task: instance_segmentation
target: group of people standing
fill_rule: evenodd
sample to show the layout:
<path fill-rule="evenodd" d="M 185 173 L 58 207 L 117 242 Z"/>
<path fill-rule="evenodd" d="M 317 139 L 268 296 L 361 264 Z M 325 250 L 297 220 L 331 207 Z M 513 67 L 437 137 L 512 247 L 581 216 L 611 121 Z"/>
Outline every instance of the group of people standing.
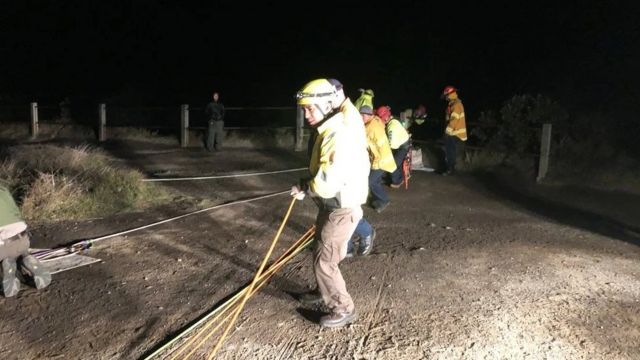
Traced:
<path fill-rule="evenodd" d="M 393 116 L 389 106 L 381 106 L 374 110 L 372 90 L 361 90 L 361 97 L 354 103 L 345 95 L 343 86 L 337 79 L 316 79 L 306 84 L 296 95 L 297 103 L 304 111 L 305 119 L 313 129 L 309 149 L 309 176 L 291 187 L 291 195 L 300 201 L 308 196 L 318 205 L 316 220 L 316 246 L 314 252 L 314 272 L 317 285 L 316 289 L 300 295 L 299 300 L 305 305 L 312 306 L 325 305 L 329 312 L 320 318 L 320 325 L 326 327 L 339 327 L 352 323 L 357 317 L 354 303 L 347 289 L 338 264 L 354 250 L 353 237 L 360 237 L 359 256 L 371 253 L 375 231 L 363 216 L 362 205 L 368 203 L 376 212 L 381 212 L 390 202 L 383 185 L 384 175 L 389 174 L 389 187 L 396 188 L 403 184 L 402 164 L 410 147 L 410 135 L 400 121 Z M 456 141 L 466 141 L 466 133 L 463 108 L 455 88 L 447 87 L 442 95 L 450 102 L 446 114 L 447 124 L 445 135 L 447 169 L 444 173 L 451 174 L 455 168 L 455 151 Z"/>

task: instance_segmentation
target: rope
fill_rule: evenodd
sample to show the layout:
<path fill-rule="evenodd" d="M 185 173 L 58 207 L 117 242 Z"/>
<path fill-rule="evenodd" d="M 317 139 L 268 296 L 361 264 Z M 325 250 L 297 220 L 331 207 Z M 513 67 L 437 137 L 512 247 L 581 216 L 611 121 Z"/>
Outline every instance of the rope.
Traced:
<path fill-rule="evenodd" d="M 285 265 L 288 261 L 299 253 L 311 243 L 315 234 L 315 226 L 311 226 L 313 227 L 293 245 L 266 271 L 260 275 L 260 283 L 249 293 L 249 297 L 254 294 L 266 284 L 275 273 Z M 206 330 L 216 322 L 216 320 L 232 307 L 238 300 L 243 295 L 247 293 L 249 287 L 245 287 L 244 289 L 212 312 L 210 315 L 220 312 L 212 319 L 195 335 L 191 339 L 181 346 L 177 353 L 170 360 L 174 360 L 196 340 L 203 335 Z M 233 314 L 231 312 L 212 330 L 182 359 L 186 360 L 208 340 L 229 318 Z M 168 347 L 168 344 L 151 355 L 157 355 L 164 348 Z M 172 344 L 178 338 L 171 340 Z M 185 331 L 180 337 L 186 335 Z M 146 360 L 151 359 L 151 356 L 145 359 Z"/>
<path fill-rule="evenodd" d="M 258 176 L 263 175 L 280 173 L 293 172 L 306 170 L 309 168 L 297 168 L 293 169 L 264 172 L 255 173 L 235 174 L 223 175 L 211 176 L 195 177 L 173 178 L 144 179 L 141 181 L 146 182 L 150 182 L 173 181 L 198 180 L 212 179 L 233 178 L 251 176 Z"/>
<path fill-rule="evenodd" d="M 273 240 L 271 245 L 250 285 L 248 290 L 234 314 L 232 318 L 218 342 L 207 358 L 207 360 L 211 360 L 220 348 L 230 329 L 235 323 L 240 313 L 244 307 L 249 296 L 258 281 L 260 274 L 263 272 L 267 262 L 277 242 L 288 219 L 294 205 L 297 200 L 293 198 L 282 222 Z"/>
<path fill-rule="evenodd" d="M 251 202 L 284 194 L 288 194 L 291 190 L 287 190 L 275 193 L 242 200 L 235 201 L 210 207 L 174 217 L 124 231 L 92 239 L 79 241 L 70 245 L 54 249 L 39 251 L 32 254 L 35 257 L 41 260 L 49 259 L 68 254 L 79 252 L 87 249 L 97 242 L 118 236 L 145 229 L 200 213 L 238 204 Z"/>
<path fill-rule="evenodd" d="M 278 270 L 287 262 L 309 244 L 315 234 L 315 226 L 313 226 L 300 238 L 277 260 L 269 268 L 265 273 L 261 274 L 261 282 L 257 289 L 262 287 L 272 276 Z M 207 314 L 195 323 L 190 326 L 168 342 L 163 345 L 151 354 L 144 358 L 144 360 L 150 360 L 161 353 L 172 345 L 195 329 L 213 316 L 221 312 L 223 313 L 229 309 L 231 305 L 237 301 L 247 290 L 246 286 L 245 288 Z M 179 355 L 201 335 L 221 314 L 214 318 L 199 332 L 186 343 L 182 345 L 178 352 L 174 355 L 173 359 Z"/>

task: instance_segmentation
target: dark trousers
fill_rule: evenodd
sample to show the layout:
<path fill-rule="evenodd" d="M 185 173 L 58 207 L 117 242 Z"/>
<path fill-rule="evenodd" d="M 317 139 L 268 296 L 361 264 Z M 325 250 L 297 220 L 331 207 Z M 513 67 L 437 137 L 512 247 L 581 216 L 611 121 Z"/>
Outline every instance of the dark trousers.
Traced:
<path fill-rule="evenodd" d="M 397 185 L 401 184 L 404 180 L 403 175 L 403 162 L 408 152 L 409 148 L 408 142 L 404 144 L 397 149 L 392 149 L 392 153 L 397 167 L 395 171 L 391 175 L 391 183 Z"/>
<path fill-rule="evenodd" d="M 445 159 L 446 171 L 455 171 L 456 163 L 457 153 L 461 140 L 456 136 L 445 135 L 444 141 L 445 145 Z"/>
<path fill-rule="evenodd" d="M 375 207 L 381 206 L 389 202 L 389 197 L 385 190 L 382 182 L 382 178 L 386 171 L 379 169 L 371 169 L 369 176 L 369 186 L 371 194 L 371 205 Z"/>
<path fill-rule="evenodd" d="M 208 124 L 208 127 L 206 143 L 206 147 L 208 151 L 214 151 L 221 150 L 224 135 L 223 131 L 224 125 L 224 121 L 220 120 L 212 121 L 211 119 Z"/>

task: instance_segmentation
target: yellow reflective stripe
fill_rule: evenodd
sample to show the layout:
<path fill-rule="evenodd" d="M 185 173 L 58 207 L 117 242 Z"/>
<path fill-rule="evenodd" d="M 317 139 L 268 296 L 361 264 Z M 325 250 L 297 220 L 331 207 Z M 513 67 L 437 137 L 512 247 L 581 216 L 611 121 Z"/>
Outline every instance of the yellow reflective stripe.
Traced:
<path fill-rule="evenodd" d="M 452 128 L 448 126 L 446 129 L 446 134 L 451 135 L 458 135 L 464 133 L 466 134 L 466 128 L 462 128 L 457 130 L 455 130 Z"/>
<path fill-rule="evenodd" d="M 464 112 L 460 113 L 452 112 L 450 116 L 452 117 L 450 118 L 457 119 L 461 118 L 465 116 Z"/>

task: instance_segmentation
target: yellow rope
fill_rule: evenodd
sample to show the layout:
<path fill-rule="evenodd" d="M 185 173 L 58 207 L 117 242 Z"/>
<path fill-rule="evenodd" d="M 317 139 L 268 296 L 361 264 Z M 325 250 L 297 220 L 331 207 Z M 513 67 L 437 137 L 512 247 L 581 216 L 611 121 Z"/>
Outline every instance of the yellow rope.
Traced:
<path fill-rule="evenodd" d="M 224 322 L 228 319 L 231 314 L 229 314 L 212 330 L 211 330 L 209 334 L 197 344 L 195 348 L 189 353 L 187 357 L 184 358 L 184 360 L 188 359 L 188 356 L 192 355 L 203 343 L 211 337 L 211 335 L 215 333 Z M 309 242 L 298 248 L 285 259 L 275 270 L 277 270 L 294 256 L 298 254 L 311 240 L 309 238 Z M 251 296 L 266 284 L 270 278 L 274 275 L 275 271 L 268 275 L 268 278 L 263 281 L 251 292 L 249 296 Z M 230 307 L 224 310 L 227 311 Z"/>
<path fill-rule="evenodd" d="M 251 296 L 266 284 L 270 278 L 292 258 L 308 245 L 315 234 L 315 226 L 313 226 L 288 249 L 263 273 L 259 277 L 260 284 L 256 288 L 249 292 Z M 179 348 L 177 352 L 172 356 L 171 360 L 174 360 L 194 342 L 223 314 L 244 294 L 249 290 L 245 288 L 219 307 L 214 310 L 214 313 L 220 311 L 220 313 L 213 318 L 195 335 Z M 227 320 L 230 315 L 227 315 L 218 326 L 208 333 L 209 334 L 196 345 L 194 349 L 185 356 L 183 360 L 188 359 L 220 326 L 223 323 Z"/>
<path fill-rule="evenodd" d="M 297 200 L 293 198 L 285 216 L 280 227 L 277 232 L 267 253 L 256 274 L 252 282 L 249 287 L 248 291 L 242 300 L 230 323 L 227 326 L 224 332 L 216 345 L 209 356 L 208 356 L 207 360 L 211 360 L 220 348 L 230 329 L 234 325 L 250 294 L 258 280 L 274 248 L 285 225 L 291 212 L 294 205 Z"/>

